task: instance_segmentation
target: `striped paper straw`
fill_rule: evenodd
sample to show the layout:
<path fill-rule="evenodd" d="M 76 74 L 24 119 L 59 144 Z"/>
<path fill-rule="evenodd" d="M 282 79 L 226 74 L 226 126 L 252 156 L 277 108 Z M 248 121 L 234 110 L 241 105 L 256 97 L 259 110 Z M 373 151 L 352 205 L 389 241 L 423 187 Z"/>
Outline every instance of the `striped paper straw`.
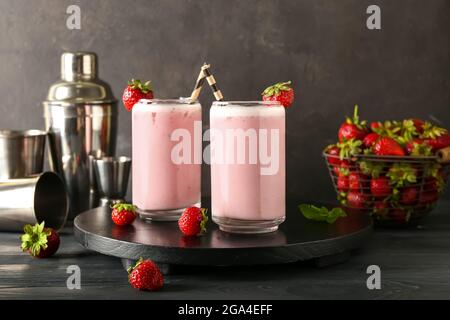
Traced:
<path fill-rule="evenodd" d="M 199 96 L 202 89 L 202 87 L 205 81 L 206 76 L 204 72 L 204 68 L 209 68 L 210 66 L 211 65 L 204 64 L 201 69 L 195 85 L 194 89 L 191 94 L 190 99 L 191 102 L 193 102 L 197 100 Z"/>
<path fill-rule="evenodd" d="M 223 101 L 223 96 L 220 90 L 217 85 L 216 81 L 214 77 L 210 72 L 209 69 L 210 65 L 208 65 L 204 64 L 204 65 L 202 68 L 203 72 L 206 76 L 206 79 L 212 90 L 215 98 L 218 101 Z"/>

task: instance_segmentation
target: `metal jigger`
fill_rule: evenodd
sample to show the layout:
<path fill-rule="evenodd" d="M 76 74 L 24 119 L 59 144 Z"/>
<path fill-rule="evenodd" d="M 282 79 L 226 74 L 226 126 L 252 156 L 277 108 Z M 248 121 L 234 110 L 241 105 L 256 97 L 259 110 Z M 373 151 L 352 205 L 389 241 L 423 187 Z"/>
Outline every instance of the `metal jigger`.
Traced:
<path fill-rule="evenodd" d="M 131 166 L 131 158 L 122 156 L 123 157 L 108 157 L 98 158 L 93 160 L 94 167 L 94 171 L 100 197 L 100 201 L 99 206 L 110 206 L 114 204 L 125 202 L 125 197 L 127 189 Z"/>

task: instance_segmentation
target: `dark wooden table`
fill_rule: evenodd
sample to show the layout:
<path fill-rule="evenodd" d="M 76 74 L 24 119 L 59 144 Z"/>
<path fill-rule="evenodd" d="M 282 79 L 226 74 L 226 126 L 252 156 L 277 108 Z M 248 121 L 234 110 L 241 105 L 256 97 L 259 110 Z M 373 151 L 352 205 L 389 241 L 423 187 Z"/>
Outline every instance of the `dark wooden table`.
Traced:
<path fill-rule="evenodd" d="M 272 266 L 246 267 L 182 268 L 172 275 L 166 276 L 166 285 L 162 291 L 153 293 L 135 291 L 127 282 L 127 275 L 119 259 L 90 252 L 74 241 L 71 228 L 62 232 L 62 244 L 56 256 L 46 260 L 34 259 L 20 251 L 19 235 L 12 233 L 0 233 L 0 298 L 17 299 L 227 299 L 343 299 L 347 298 L 366 299 L 437 299 L 450 298 L 450 202 L 441 202 L 436 210 L 419 227 L 399 230 L 395 229 L 377 229 L 371 240 L 364 248 L 355 253 L 350 260 L 342 264 L 321 269 L 309 264 L 293 264 Z M 371 264 L 380 265 L 382 290 L 368 290 L 366 284 L 367 277 L 366 268 Z M 68 290 L 66 286 L 67 276 L 67 267 L 71 265 L 78 265 L 81 269 L 81 290 Z"/>

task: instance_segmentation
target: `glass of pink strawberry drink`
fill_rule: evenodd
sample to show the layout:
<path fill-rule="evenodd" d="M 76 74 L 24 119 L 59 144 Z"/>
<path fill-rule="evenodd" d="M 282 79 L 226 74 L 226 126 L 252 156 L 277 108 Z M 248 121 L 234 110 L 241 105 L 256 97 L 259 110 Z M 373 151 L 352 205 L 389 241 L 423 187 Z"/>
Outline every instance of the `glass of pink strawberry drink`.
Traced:
<path fill-rule="evenodd" d="M 249 101 L 227 102 L 215 101 L 210 111 L 211 157 L 211 175 L 212 219 L 223 231 L 238 233 L 263 233 L 275 231 L 285 219 L 285 108 L 277 101 Z"/>
<path fill-rule="evenodd" d="M 142 99 L 132 108 L 132 149 L 133 163 L 132 168 L 133 204 L 137 206 L 137 211 L 142 219 L 161 221 L 170 221 L 178 219 L 186 207 L 200 206 L 201 186 L 201 157 L 202 131 L 201 106 L 198 102 L 190 103 L 190 100 L 177 99 L 169 100 L 154 99 L 148 100 Z"/>

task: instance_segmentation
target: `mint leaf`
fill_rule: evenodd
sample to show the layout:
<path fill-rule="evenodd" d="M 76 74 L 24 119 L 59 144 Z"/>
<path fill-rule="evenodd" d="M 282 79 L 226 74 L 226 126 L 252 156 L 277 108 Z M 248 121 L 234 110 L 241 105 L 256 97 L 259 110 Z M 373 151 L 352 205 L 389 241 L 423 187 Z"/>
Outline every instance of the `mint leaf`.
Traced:
<path fill-rule="evenodd" d="M 341 208 L 338 207 L 334 208 L 329 212 L 327 219 L 326 218 L 327 223 L 331 224 L 335 222 L 338 218 L 342 217 L 346 217 L 347 215 L 345 211 Z"/>
<path fill-rule="evenodd" d="M 338 218 L 347 216 L 345 212 L 342 208 L 334 208 L 330 211 L 325 207 L 318 207 L 313 205 L 307 204 L 300 204 L 298 207 L 301 212 L 305 218 L 315 221 L 326 222 L 330 224 L 334 223 Z"/>

